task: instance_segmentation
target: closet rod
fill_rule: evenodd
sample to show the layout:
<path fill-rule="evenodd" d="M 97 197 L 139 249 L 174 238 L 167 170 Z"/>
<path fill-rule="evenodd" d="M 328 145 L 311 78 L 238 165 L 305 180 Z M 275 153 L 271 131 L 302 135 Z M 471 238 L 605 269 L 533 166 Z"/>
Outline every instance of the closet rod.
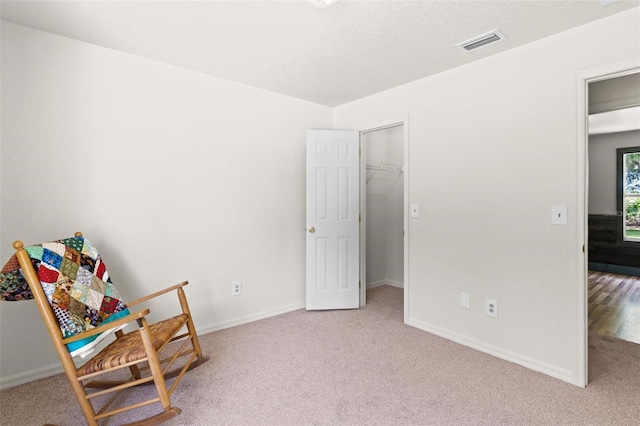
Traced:
<path fill-rule="evenodd" d="M 402 167 L 398 166 L 390 165 L 384 165 L 380 164 L 380 165 L 367 164 L 366 167 L 368 170 L 385 171 L 402 172 Z"/>
<path fill-rule="evenodd" d="M 398 166 L 388 165 L 384 165 L 380 164 L 380 165 L 367 164 L 366 167 L 367 170 L 373 170 L 373 173 L 366 179 L 365 183 L 369 183 L 369 182 L 378 171 L 383 171 L 403 173 L 402 167 Z"/>

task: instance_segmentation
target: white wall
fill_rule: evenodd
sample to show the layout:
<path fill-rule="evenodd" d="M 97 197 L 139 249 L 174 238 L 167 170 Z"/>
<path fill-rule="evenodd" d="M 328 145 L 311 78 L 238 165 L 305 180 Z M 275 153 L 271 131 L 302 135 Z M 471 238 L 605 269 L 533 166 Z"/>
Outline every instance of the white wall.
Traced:
<path fill-rule="evenodd" d="M 409 274 L 405 279 L 409 323 L 568 381 L 576 378 L 575 262 L 579 236 L 573 220 L 577 207 L 576 80 L 581 70 L 640 55 L 637 8 L 338 108 L 331 109 L 101 48 L 5 23 L 2 32 L 1 260 L 9 257 L 14 238 L 30 243 L 57 238 L 81 229 L 101 248 L 113 277 L 126 297 L 134 297 L 186 278 L 193 284 L 187 288 L 198 327 L 209 330 L 304 305 L 304 136 L 306 128 L 350 128 L 362 130 L 409 119 L 409 202 L 421 203 L 421 217 L 409 221 Z M 31 303 L 0 305 L 2 334 L 0 376 L 5 384 L 46 373 L 58 365 Z M 550 226 L 550 207 L 555 204 L 569 205 L 570 227 Z M 484 316 L 481 301 L 488 296 L 499 301 L 499 319 Z M 229 284 L 238 279 L 244 280 L 243 296 L 231 298 Z M 471 310 L 458 308 L 460 290 L 471 293 Z M 133 253 L 120 252 L 120 245 L 132 247 Z"/>
<path fill-rule="evenodd" d="M 403 248 L 404 208 L 403 199 L 404 193 L 403 184 L 404 180 L 401 172 L 379 171 L 375 172 L 368 170 L 367 174 L 366 193 L 367 197 L 366 216 L 366 264 L 367 268 L 366 275 L 367 285 L 388 284 L 399 286 L 403 286 Z M 403 126 L 397 126 L 363 134 L 366 151 L 366 164 L 403 166 L 404 161 L 403 148 Z"/>
<path fill-rule="evenodd" d="M 589 214 L 615 214 L 617 209 L 616 205 L 617 148 L 640 146 L 640 131 L 633 131 L 617 133 L 596 135 L 589 136 Z"/>
<path fill-rule="evenodd" d="M 638 12 L 634 9 L 467 65 L 335 108 L 335 125 L 339 128 L 365 129 L 409 115 L 409 203 L 420 203 L 420 218 L 409 219 L 409 272 L 404 282 L 408 296 L 408 323 L 573 383 L 580 384 L 577 316 L 577 259 L 581 259 L 581 237 L 574 220 L 577 209 L 577 84 L 579 71 L 640 55 Z M 552 204 L 568 205 L 570 226 L 552 226 L 550 222 Z M 484 298 L 498 300 L 499 319 L 484 315 Z M 471 310 L 459 308 L 460 291 L 471 293 Z"/>
<path fill-rule="evenodd" d="M 197 328 L 207 331 L 304 306 L 304 199 L 305 129 L 332 127 L 332 109 L 43 32 L 2 22 L 2 132 L 0 258 L 4 262 L 13 253 L 11 243 L 18 238 L 29 244 L 61 238 L 82 230 L 101 250 L 114 282 L 129 300 L 186 279 L 191 283 L 186 289 Z M 59 370 L 59 363 L 32 302 L 0 303 L 1 336 L 0 375 L 5 386 Z M 231 282 L 243 280 L 243 296 L 231 297 Z M 152 310 L 161 311 L 175 301 L 171 298 Z"/>

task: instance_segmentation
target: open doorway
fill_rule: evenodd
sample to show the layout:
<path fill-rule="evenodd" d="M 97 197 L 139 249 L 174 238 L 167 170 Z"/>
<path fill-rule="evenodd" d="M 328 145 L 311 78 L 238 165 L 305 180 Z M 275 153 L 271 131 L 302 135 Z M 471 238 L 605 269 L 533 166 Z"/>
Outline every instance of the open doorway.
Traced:
<path fill-rule="evenodd" d="M 405 127 L 404 122 L 361 132 L 361 276 L 363 289 L 362 293 L 361 306 L 366 305 L 366 290 L 384 285 L 405 289 L 405 258 L 406 254 L 405 233 L 406 220 L 405 183 Z"/>
<path fill-rule="evenodd" d="M 640 72 L 640 57 L 632 57 L 597 67 L 582 70 L 576 74 L 577 113 L 576 118 L 576 208 L 575 227 L 576 235 L 575 278 L 574 301 L 573 308 L 575 321 L 574 328 L 575 355 L 574 362 L 576 373 L 572 382 L 578 386 L 584 387 L 588 384 L 589 370 L 589 349 L 588 284 L 589 240 L 588 220 L 589 186 L 589 86 L 593 83 Z"/>
<path fill-rule="evenodd" d="M 620 339 L 640 344 L 640 257 L 640 72 L 635 72 L 609 76 L 588 82 L 588 265 L 587 283 L 588 293 L 588 332 Z"/>

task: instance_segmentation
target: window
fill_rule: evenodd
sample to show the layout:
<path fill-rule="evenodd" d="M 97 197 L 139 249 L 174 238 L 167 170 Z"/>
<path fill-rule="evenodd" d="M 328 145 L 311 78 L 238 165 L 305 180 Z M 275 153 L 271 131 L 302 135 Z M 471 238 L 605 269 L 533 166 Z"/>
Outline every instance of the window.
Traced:
<path fill-rule="evenodd" d="M 621 148 L 617 149 L 618 191 L 618 215 L 620 224 L 619 227 L 622 242 L 640 243 L 640 147 L 633 147 L 629 148 Z"/>

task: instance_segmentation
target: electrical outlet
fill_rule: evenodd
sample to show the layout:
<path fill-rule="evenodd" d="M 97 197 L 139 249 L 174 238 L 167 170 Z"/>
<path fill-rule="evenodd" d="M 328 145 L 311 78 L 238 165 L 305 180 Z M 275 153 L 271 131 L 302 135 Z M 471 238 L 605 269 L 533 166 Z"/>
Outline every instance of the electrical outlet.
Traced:
<path fill-rule="evenodd" d="M 495 300 L 486 298 L 485 301 L 485 311 L 486 315 L 487 315 L 498 318 L 498 302 Z"/>
<path fill-rule="evenodd" d="M 238 296 L 242 294 L 242 282 L 240 281 L 235 281 L 233 282 L 232 283 L 232 296 Z"/>
<path fill-rule="evenodd" d="M 466 309 L 470 309 L 470 294 L 465 292 L 460 292 L 460 305 L 461 307 Z"/>

